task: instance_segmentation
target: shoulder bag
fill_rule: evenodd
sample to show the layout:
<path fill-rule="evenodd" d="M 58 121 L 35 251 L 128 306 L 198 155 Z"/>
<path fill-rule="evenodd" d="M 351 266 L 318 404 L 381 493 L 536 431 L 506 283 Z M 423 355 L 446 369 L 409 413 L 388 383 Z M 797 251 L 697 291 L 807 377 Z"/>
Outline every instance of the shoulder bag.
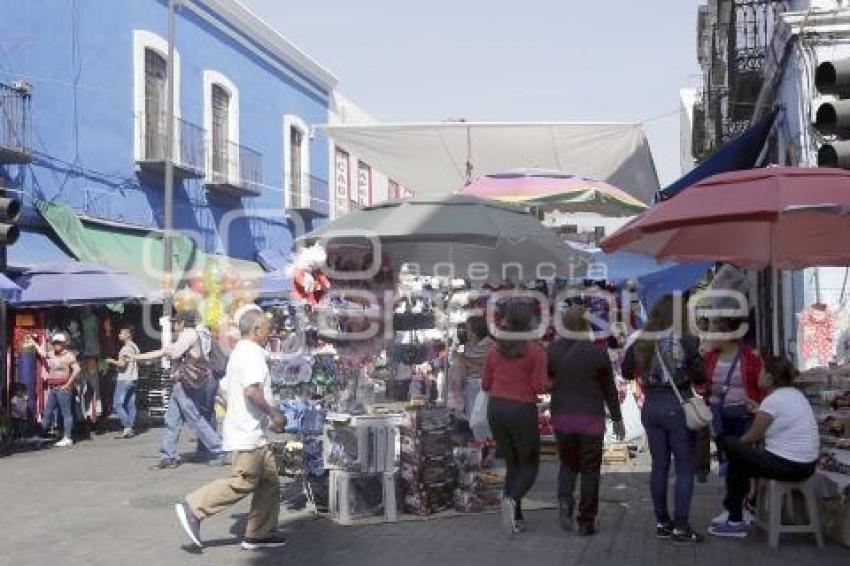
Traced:
<path fill-rule="evenodd" d="M 684 400 L 670 373 L 658 347 L 656 342 L 656 357 L 658 358 L 665 379 L 673 390 L 684 412 L 687 426 L 690 430 L 697 431 L 705 429 L 712 423 L 713 417 L 711 409 L 702 397 L 694 392 L 690 399 Z"/>

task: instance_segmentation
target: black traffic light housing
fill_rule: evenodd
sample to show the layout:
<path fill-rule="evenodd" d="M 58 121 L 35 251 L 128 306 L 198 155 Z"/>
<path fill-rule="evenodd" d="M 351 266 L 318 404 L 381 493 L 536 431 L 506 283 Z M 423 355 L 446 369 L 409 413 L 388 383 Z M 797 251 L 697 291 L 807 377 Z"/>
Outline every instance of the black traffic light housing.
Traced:
<path fill-rule="evenodd" d="M 21 210 L 20 200 L 10 197 L 0 196 L 0 245 L 8 246 L 13 244 L 18 240 L 20 233 L 19 228 L 15 224 L 20 214 Z"/>
<path fill-rule="evenodd" d="M 833 61 L 826 61 L 818 65 L 815 74 L 815 86 L 821 94 L 836 96 L 836 100 L 826 101 L 820 104 L 816 112 L 814 127 L 822 134 L 837 139 L 825 141 L 818 150 L 817 163 L 819 167 L 832 167 L 846 169 L 850 169 L 850 58 Z"/>

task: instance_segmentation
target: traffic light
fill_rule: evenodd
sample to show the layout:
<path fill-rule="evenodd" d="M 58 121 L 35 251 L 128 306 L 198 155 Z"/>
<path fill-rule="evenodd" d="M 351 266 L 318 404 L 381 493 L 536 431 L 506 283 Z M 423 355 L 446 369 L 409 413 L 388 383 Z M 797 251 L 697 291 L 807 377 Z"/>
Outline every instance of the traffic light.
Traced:
<path fill-rule="evenodd" d="M 15 223 L 18 219 L 21 209 L 20 201 L 16 198 L 4 196 L 0 196 L 0 246 L 8 246 L 14 244 L 19 237 L 20 233 L 18 226 Z M 4 192 L 0 189 L 0 195 Z"/>
<path fill-rule="evenodd" d="M 827 138 L 818 150 L 817 163 L 819 167 L 835 167 L 850 170 L 850 58 L 833 61 L 826 61 L 818 65 L 815 75 L 815 85 L 819 93 L 824 96 L 817 108 L 814 127 Z"/>

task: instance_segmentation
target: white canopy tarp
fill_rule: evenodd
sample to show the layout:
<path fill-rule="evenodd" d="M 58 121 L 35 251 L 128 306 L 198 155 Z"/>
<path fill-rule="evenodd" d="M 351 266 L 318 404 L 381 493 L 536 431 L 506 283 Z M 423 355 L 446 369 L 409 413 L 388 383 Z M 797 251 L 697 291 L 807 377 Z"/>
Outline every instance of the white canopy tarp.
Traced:
<path fill-rule="evenodd" d="M 649 146 L 641 124 L 627 123 L 497 123 L 441 122 L 437 123 L 403 124 L 330 125 L 320 126 L 336 143 L 395 180 L 416 190 L 418 196 L 431 197 L 453 193 L 463 187 L 467 180 L 467 161 L 472 165 L 472 178 L 516 168 L 554 169 L 608 182 L 649 204 L 659 188 L 657 175 Z"/>

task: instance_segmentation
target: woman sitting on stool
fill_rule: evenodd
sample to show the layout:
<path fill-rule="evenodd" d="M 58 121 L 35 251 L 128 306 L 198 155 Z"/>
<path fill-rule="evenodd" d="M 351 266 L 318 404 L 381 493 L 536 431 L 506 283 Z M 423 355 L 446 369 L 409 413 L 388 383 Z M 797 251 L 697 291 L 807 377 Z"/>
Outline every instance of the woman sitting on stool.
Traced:
<path fill-rule="evenodd" d="M 717 441 L 727 455 L 729 466 L 726 482 L 727 495 L 724 505 L 729 512 L 728 521 L 710 526 L 709 533 L 716 536 L 743 538 L 749 534 L 749 527 L 743 521 L 743 503 L 749 491 L 751 478 L 763 478 L 789 482 L 798 482 L 806 480 L 814 474 L 819 454 L 819 436 L 817 422 L 809 402 L 803 394 L 792 385 L 798 372 L 787 359 L 775 357 L 766 360 L 760 379 L 760 386 L 770 392 L 756 411 L 752 425 L 742 437 L 725 436 Z M 764 448 L 756 448 L 752 445 L 764 441 Z"/>

